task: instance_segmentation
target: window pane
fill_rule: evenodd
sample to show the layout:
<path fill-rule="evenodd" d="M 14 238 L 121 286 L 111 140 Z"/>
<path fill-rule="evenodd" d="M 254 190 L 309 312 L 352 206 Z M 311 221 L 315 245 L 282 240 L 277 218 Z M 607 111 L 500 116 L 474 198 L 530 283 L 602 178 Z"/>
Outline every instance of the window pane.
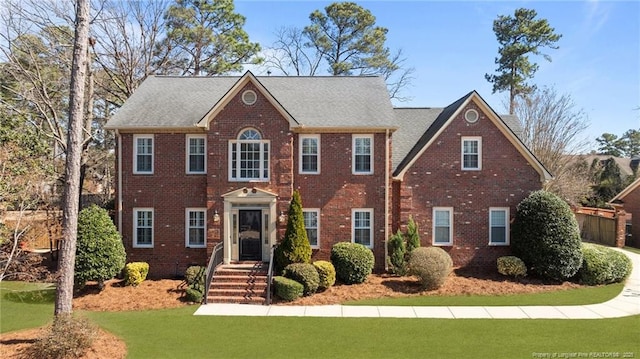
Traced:
<path fill-rule="evenodd" d="M 435 213 L 435 225 L 438 226 L 449 226 L 449 220 L 450 218 L 449 211 L 441 210 L 437 210 Z"/>
<path fill-rule="evenodd" d="M 355 235 L 354 242 L 357 243 L 362 244 L 366 246 L 370 246 L 370 230 L 368 229 L 355 229 L 354 234 Z"/>
<path fill-rule="evenodd" d="M 318 172 L 318 142 L 316 138 L 302 138 L 302 153 L 301 157 L 302 169 L 303 172 Z"/>
<path fill-rule="evenodd" d="M 463 167 L 466 168 L 473 168 L 471 169 L 479 168 L 479 140 L 463 140 Z"/>
<path fill-rule="evenodd" d="M 435 232 L 435 242 L 438 243 L 448 243 L 450 242 L 449 237 L 449 227 L 436 227 Z"/>
<path fill-rule="evenodd" d="M 436 210 L 434 214 L 434 243 L 451 243 L 450 233 L 451 225 L 450 221 L 452 219 L 450 218 L 451 212 L 448 210 Z"/>
<path fill-rule="evenodd" d="M 152 219 L 152 211 L 137 211 L 136 214 L 136 241 L 138 245 L 152 245 L 152 225 L 153 227 Z"/>
<path fill-rule="evenodd" d="M 506 228 L 504 227 L 492 227 L 491 230 L 491 242 L 494 243 L 506 243 Z"/>
<path fill-rule="evenodd" d="M 152 155 L 153 151 L 152 138 L 136 138 L 136 172 L 152 172 Z"/>
<path fill-rule="evenodd" d="M 205 170 L 204 166 L 205 158 L 205 138 L 189 138 L 189 172 L 204 172 Z"/>
<path fill-rule="evenodd" d="M 354 143 L 354 168 L 355 172 L 371 172 L 371 138 L 365 137 L 361 138 L 355 138 Z"/>
<path fill-rule="evenodd" d="M 490 242 L 493 243 L 507 243 L 507 211 L 503 210 L 491 210 L 490 213 L 490 225 L 491 223 Z"/>

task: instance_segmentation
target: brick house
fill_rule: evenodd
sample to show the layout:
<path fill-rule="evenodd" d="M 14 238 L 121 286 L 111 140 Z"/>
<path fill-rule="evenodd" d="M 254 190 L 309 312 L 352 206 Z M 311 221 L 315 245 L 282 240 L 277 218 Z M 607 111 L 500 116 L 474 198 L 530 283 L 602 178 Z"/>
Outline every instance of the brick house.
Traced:
<path fill-rule="evenodd" d="M 117 222 L 130 261 L 147 261 L 150 265 L 150 276 L 161 277 L 180 275 L 190 264 L 205 264 L 216 243 L 224 242 L 223 261 L 268 260 L 270 247 L 282 237 L 286 224 L 286 214 L 293 189 L 299 189 L 303 202 L 305 221 L 315 259 L 328 259 L 332 245 L 340 241 L 355 241 L 373 249 L 377 270 L 385 269 L 386 239 L 412 215 L 420 226 L 422 245 L 439 245 L 449 251 L 457 265 L 480 265 L 509 252 L 509 223 L 518 203 L 551 176 L 517 137 L 517 120 L 510 116 L 499 117 L 476 92 L 471 92 L 445 108 L 393 108 L 383 80 L 377 77 L 256 77 L 249 72 L 239 77 L 148 77 L 105 127 L 117 131 Z"/>
<path fill-rule="evenodd" d="M 626 239 L 626 245 L 640 248 L 640 178 L 638 178 L 613 198 L 610 202 L 617 209 L 623 208 L 626 213 L 631 213 L 631 237 Z"/>

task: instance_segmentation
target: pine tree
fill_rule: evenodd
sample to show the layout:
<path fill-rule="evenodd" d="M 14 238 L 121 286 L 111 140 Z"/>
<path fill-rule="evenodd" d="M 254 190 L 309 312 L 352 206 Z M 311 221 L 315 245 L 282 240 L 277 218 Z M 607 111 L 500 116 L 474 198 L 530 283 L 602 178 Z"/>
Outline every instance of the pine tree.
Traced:
<path fill-rule="evenodd" d="M 302 209 L 302 201 L 299 193 L 296 189 L 293 194 L 288 211 L 288 219 L 286 231 L 283 239 L 276 249 L 274 256 L 276 272 L 279 273 L 288 265 L 292 263 L 309 263 L 311 260 L 311 247 L 307 235 L 304 223 L 304 219 Z"/>

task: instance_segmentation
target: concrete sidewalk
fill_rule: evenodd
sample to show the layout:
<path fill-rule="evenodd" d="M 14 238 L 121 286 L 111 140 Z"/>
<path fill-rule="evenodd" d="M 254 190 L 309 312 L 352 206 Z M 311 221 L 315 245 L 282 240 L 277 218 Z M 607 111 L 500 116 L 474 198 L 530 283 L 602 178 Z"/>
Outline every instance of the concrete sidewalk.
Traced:
<path fill-rule="evenodd" d="M 362 317 L 385 318 L 432 318 L 465 319 L 471 318 L 494 319 L 591 319 L 623 317 L 640 314 L 640 255 L 626 251 L 622 251 L 632 260 L 633 266 L 632 273 L 626 282 L 623 291 L 616 297 L 604 303 L 588 305 L 572 306 L 446 306 L 442 307 L 426 306 L 358 306 L 329 305 L 313 306 L 283 306 L 273 305 L 269 306 L 240 304 L 208 304 L 200 306 L 193 315 L 233 316 L 273 316 L 324 317 Z"/>

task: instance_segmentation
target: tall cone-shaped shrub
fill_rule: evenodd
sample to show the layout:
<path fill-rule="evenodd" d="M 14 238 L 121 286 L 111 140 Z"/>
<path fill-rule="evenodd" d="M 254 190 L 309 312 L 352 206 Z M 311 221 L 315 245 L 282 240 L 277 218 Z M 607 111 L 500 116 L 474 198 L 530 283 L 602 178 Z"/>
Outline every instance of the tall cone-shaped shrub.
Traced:
<path fill-rule="evenodd" d="M 293 194 L 288 211 L 288 219 L 287 226 L 284 237 L 276 249 L 274 254 L 275 268 L 277 273 L 281 273 L 286 266 L 293 263 L 309 263 L 311 259 L 311 248 L 308 239 L 304 223 L 304 219 L 302 209 L 302 201 L 299 193 L 296 189 Z"/>
<path fill-rule="evenodd" d="M 406 253 L 407 257 L 412 251 L 420 246 L 420 239 L 417 225 L 414 220 L 412 216 L 409 216 L 407 227 L 406 240 Z"/>

